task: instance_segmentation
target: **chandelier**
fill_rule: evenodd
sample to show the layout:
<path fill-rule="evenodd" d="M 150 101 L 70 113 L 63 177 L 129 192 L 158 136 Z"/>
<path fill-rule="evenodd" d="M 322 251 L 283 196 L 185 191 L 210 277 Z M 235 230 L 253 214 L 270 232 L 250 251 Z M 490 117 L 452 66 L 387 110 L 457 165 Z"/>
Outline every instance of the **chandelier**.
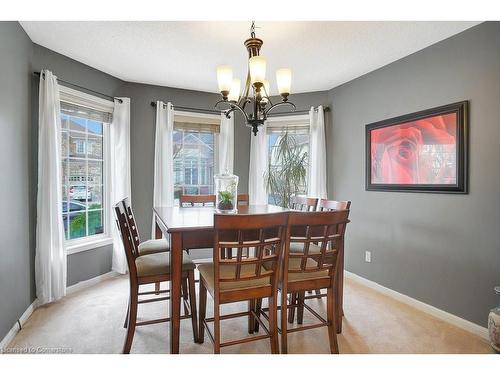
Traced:
<path fill-rule="evenodd" d="M 281 95 L 281 102 L 273 104 L 269 94 L 270 86 L 269 81 L 265 79 L 266 69 L 266 59 L 260 55 L 260 49 L 263 44 L 263 40 L 255 37 L 255 22 L 252 22 L 250 32 L 251 36 L 244 43 L 249 55 L 248 66 L 248 70 L 245 87 L 241 96 L 241 82 L 239 78 L 233 78 L 232 68 L 227 65 L 222 65 L 217 68 L 217 77 L 219 90 L 223 98 L 215 104 L 215 108 L 220 109 L 219 106 L 224 103 L 230 106 L 224 110 L 227 118 L 231 118 L 231 113 L 237 110 L 241 112 L 244 116 L 246 125 L 252 128 L 254 135 L 257 135 L 258 127 L 264 124 L 269 113 L 277 107 L 287 105 L 292 107 L 292 112 L 296 109 L 295 105 L 287 100 L 290 93 L 291 81 L 291 70 L 288 68 L 281 68 L 276 71 L 276 77 L 279 94 Z M 245 111 L 247 105 L 251 106 L 249 113 Z"/>

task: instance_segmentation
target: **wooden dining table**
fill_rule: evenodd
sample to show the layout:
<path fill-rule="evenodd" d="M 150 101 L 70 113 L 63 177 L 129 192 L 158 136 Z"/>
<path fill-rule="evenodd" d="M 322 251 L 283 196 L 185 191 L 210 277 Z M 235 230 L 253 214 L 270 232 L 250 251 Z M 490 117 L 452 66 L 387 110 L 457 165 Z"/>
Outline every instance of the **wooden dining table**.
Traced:
<path fill-rule="evenodd" d="M 180 327 L 182 256 L 183 250 L 187 249 L 191 250 L 209 248 L 213 248 L 214 232 L 214 213 L 216 212 L 214 207 L 153 207 L 156 225 L 155 238 L 170 238 L 170 270 L 171 274 L 170 289 L 170 354 L 179 354 Z M 238 207 L 237 215 L 246 215 L 285 212 L 291 211 L 275 205 L 246 205 Z M 341 331 L 342 309 L 343 258 L 340 262 L 339 279 L 336 283 L 337 308 L 337 323 L 338 331 Z"/>

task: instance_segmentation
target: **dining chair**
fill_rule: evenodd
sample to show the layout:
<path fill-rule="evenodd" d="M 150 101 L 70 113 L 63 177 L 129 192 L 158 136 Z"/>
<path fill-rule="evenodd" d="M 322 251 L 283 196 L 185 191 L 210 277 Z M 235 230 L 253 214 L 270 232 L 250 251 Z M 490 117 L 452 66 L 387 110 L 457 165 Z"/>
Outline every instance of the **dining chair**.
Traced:
<path fill-rule="evenodd" d="M 170 247 L 167 239 L 154 239 L 148 240 L 141 242 L 140 237 L 135 218 L 130 202 L 130 198 L 126 197 L 121 202 L 125 211 L 127 223 L 132 236 L 133 244 L 139 256 L 161 252 L 169 251 Z M 158 292 L 160 289 L 160 283 L 155 284 L 155 290 Z M 124 328 L 126 328 L 127 322 L 127 318 L 124 324 Z"/>
<path fill-rule="evenodd" d="M 342 210 L 348 210 L 350 209 L 351 201 L 337 201 L 325 199 L 321 199 L 318 204 L 318 211 Z"/>
<path fill-rule="evenodd" d="M 180 195 L 180 206 L 183 207 L 209 206 L 215 206 L 216 199 L 216 195 Z"/>
<path fill-rule="evenodd" d="M 295 195 L 291 197 L 290 204 L 290 208 L 294 210 L 305 211 L 309 212 L 310 211 L 315 211 L 318 203 L 318 198 L 306 197 Z M 295 293 L 290 296 L 292 303 L 296 303 L 301 296 Z M 295 308 L 292 308 L 289 317 L 289 322 L 292 323 L 295 318 Z M 293 247 L 290 251 L 294 251 Z M 296 249 L 299 251 L 301 249 Z"/>
<path fill-rule="evenodd" d="M 307 211 L 315 211 L 318 203 L 318 198 L 304 197 L 295 195 L 291 197 L 290 204 L 290 208 L 294 210 Z"/>
<path fill-rule="evenodd" d="M 237 204 L 238 206 L 243 205 L 249 205 L 249 194 L 238 194 L 237 199 Z"/>
<path fill-rule="evenodd" d="M 130 351 L 136 327 L 146 325 L 161 323 L 170 321 L 170 317 L 143 321 L 137 321 L 137 315 L 138 305 L 141 304 L 168 300 L 170 295 L 169 290 L 151 291 L 140 291 L 141 286 L 163 282 L 170 281 L 170 274 L 169 253 L 162 252 L 140 255 L 135 247 L 132 234 L 126 218 L 126 213 L 123 202 L 120 202 L 114 206 L 114 210 L 116 221 L 122 240 L 125 251 L 129 274 L 130 291 L 128 312 L 127 317 L 127 333 L 123 349 L 123 353 L 130 353 Z M 190 259 L 187 253 L 183 251 L 182 279 L 188 281 L 189 285 L 189 303 L 184 299 L 184 314 L 180 319 L 191 318 L 194 342 L 198 342 L 198 334 L 196 300 L 194 278 L 195 265 Z M 168 296 L 142 299 L 138 297 L 153 294 L 166 294 Z"/>
<path fill-rule="evenodd" d="M 287 337 L 289 333 L 327 326 L 331 353 L 338 353 L 337 333 L 336 300 L 334 293 L 340 259 L 344 249 L 344 236 L 349 214 L 349 209 L 323 212 L 290 212 L 287 233 L 281 280 L 281 353 L 287 353 Z M 327 305 L 327 314 L 326 319 L 319 314 L 306 304 L 305 300 L 317 296 L 307 297 L 303 300 L 299 299 L 287 305 L 287 297 L 289 293 L 298 293 L 302 295 L 305 291 L 314 289 L 326 289 Z M 298 306 L 307 309 L 312 315 L 318 319 L 320 323 L 288 329 L 288 324 L 286 310 Z M 302 247 L 302 252 L 290 252 L 291 244 L 297 244 Z M 319 247 L 312 247 L 311 244 L 319 244 Z"/>
<path fill-rule="evenodd" d="M 279 352 L 277 310 L 278 271 L 283 255 L 283 249 L 288 213 L 282 213 L 247 215 L 214 215 L 214 231 L 213 262 L 199 265 L 200 278 L 199 305 L 199 343 L 204 342 L 205 327 L 214 347 L 214 353 L 219 354 L 222 347 L 269 338 L 273 355 Z M 253 328 L 255 319 L 263 326 L 264 334 L 223 342 L 221 338 L 220 320 L 248 316 L 249 326 L 249 332 Z M 241 301 L 249 301 L 249 310 L 225 315 L 220 314 L 221 305 Z M 269 305 L 268 328 L 263 324 L 255 309 L 255 300 L 267 298 Z M 206 318 L 207 290 L 212 297 L 214 313 L 212 318 Z M 230 259 L 220 257 L 228 248 L 237 253 Z M 250 247 L 252 251 L 248 257 L 243 258 L 243 249 Z M 208 325 L 209 322 L 213 322 L 214 327 L 213 334 Z"/>

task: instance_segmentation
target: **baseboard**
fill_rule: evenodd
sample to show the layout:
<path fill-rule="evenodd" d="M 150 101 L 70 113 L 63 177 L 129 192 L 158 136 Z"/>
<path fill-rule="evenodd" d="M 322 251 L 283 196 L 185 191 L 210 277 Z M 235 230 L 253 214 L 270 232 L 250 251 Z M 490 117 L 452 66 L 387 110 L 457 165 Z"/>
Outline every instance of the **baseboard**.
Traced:
<path fill-rule="evenodd" d="M 66 288 L 66 294 L 68 295 L 87 288 L 105 280 L 109 279 L 116 276 L 121 275 L 115 271 L 111 271 L 106 273 L 90 279 L 79 282 Z"/>
<path fill-rule="evenodd" d="M 28 307 L 18 320 L 11 329 L 2 340 L 0 343 L 0 354 L 3 354 L 3 349 L 7 347 L 12 341 L 16 335 L 22 328 L 25 323 L 29 318 L 38 305 L 38 301 L 39 300 L 35 299 L 32 304 Z"/>
<path fill-rule="evenodd" d="M 479 336 L 489 342 L 489 338 L 488 329 L 477 324 L 469 321 L 425 303 L 403 294 L 388 288 L 351 272 L 345 270 L 345 276 L 377 291 L 383 294 L 391 297 L 401 302 L 411 306 L 421 311 L 454 325 L 471 333 Z"/>

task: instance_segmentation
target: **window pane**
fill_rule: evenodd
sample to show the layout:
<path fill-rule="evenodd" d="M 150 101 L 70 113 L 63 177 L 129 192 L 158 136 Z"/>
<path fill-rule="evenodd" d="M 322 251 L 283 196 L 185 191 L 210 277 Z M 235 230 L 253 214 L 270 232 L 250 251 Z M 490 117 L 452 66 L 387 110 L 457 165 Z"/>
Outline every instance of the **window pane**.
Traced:
<path fill-rule="evenodd" d="M 97 161 L 89 160 L 88 163 L 88 180 L 89 184 L 102 184 L 103 182 L 103 162 L 101 161 Z"/>
<path fill-rule="evenodd" d="M 87 120 L 87 127 L 89 136 L 90 136 L 94 134 L 101 135 L 103 134 L 103 127 L 102 123 L 95 121 L 91 120 Z"/>
<path fill-rule="evenodd" d="M 68 239 L 73 239 L 80 238 L 86 236 L 86 211 L 71 211 L 68 213 L 69 219 L 69 234 Z M 84 205 L 83 209 L 85 209 L 86 205 Z"/>
<path fill-rule="evenodd" d="M 86 200 L 83 189 L 82 188 L 86 186 L 87 174 L 86 160 L 75 160 L 71 159 L 68 161 L 69 169 L 69 173 L 68 177 L 70 189 L 69 192 L 69 196 L 70 200 Z"/>
<path fill-rule="evenodd" d="M 69 155 L 70 157 L 85 158 L 86 148 L 86 135 L 83 133 L 73 132 L 69 132 L 69 141 L 68 139 Z"/>
<path fill-rule="evenodd" d="M 69 116 L 68 118 L 68 122 L 70 131 L 76 131 L 84 133 L 86 132 L 86 124 L 87 120 L 82 118 L 80 118 L 73 116 Z"/>
<path fill-rule="evenodd" d="M 102 233 L 104 232 L 103 223 L 103 211 L 101 210 L 96 210 L 92 211 L 89 211 L 88 214 L 89 226 L 88 224 L 89 235 L 93 235 Z"/>
<path fill-rule="evenodd" d="M 103 138 L 95 135 L 91 135 L 89 132 L 87 142 L 87 154 L 88 158 L 95 159 L 102 159 L 103 157 Z"/>
<path fill-rule="evenodd" d="M 89 209 L 103 208 L 103 186 L 101 185 L 89 185 L 88 189 L 89 191 L 89 196 L 88 201 L 89 205 Z"/>

